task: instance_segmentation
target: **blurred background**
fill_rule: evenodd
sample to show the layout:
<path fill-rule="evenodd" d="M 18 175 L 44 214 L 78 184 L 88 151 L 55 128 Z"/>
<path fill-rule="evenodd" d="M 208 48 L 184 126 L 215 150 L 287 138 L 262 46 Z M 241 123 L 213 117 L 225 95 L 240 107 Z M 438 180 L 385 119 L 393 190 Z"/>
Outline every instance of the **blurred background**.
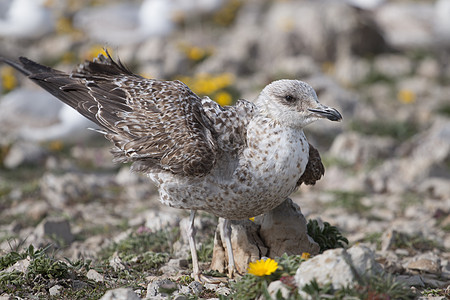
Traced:
<path fill-rule="evenodd" d="M 449 276 L 450 220 L 450 7 L 450 0 L 426 1 L 344 0 L 340 1 L 248 0 L 147 0 L 143 1 L 79 0 L 0 0 L 0 56 L 12 59 L 23 56 L 64 71 L 70 71 L 77 63 L 94 58 L 106 48 L 134 72 L 146 77 L 170 80 L 181 79 L 197 94 L 210 97 L 223 105 L 230 105 L 239 98 L 254 100 L 265 85 L 276 79 L 287 78 L 305 80 L 316 90 L 321 103 L 339 109 L 344 119 L 342 123 L 317 122 L 305 130 L 308 140 L 319 149 L 326 168 L 325 177 L 314 187 L 303 187 L 293 197 L 307 218 L 318 217 L 339 227 L 352 243 L 367 241 L 379 249 L 393 247 L 384 233 L 393 231 L 426 241 L 401 257 L 414 256 L 428 251 L 437 254 L 440 262 L 440 276 Z M 70 230 L 65 239 L 64 253 L 70 257 L 95 255 L 96 249 L 105 245 L 107 237 L 115 236 L 129 226 L 149 225 L 154 218 L 164 219 L 166 208 L 159 206 L 155 190 L 145 177 L 129 173 L 128 168 L 112 164 L 108 142 L 100 135 L 85 129 L 94 126 L 8 66 L 0 64 L 0 249 L 9 249 L 12 240 L 38 244 L 46 242 L 46 236 L 34 228 L 54 217 L 63 216 Z"/>

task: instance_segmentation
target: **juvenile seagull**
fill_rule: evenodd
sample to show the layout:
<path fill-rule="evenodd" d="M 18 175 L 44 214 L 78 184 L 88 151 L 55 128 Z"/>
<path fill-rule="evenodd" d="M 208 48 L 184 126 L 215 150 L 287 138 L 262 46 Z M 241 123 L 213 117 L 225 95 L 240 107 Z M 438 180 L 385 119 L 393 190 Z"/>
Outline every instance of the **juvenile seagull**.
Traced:
<path fill-rule="evenodd" d="M 172 207 L 191 210 L 188 232 L 193 264 L 193 275 L 196 280 L 201 280 L 195 243 L 194 217 L 197 210 L 205 210 L 225 219 L 224 228 L 229 265 L 229 277 L 233 276 L 235 268 L 230 236 L 231 230 L 228 220 L 244 219 L 262 214 L 278 206 L 301 184 L 313 184 L 325 173 L 318 151 L 308 143 L 303 132 L 305 126 L 321 118 L 338 121 L 343 118 L 337 110 L 320 104 L 312 87 L 299 80 L 281 80 L 273 82 L 263 89 L 255 103 L 240 99 L 234 106 L 222 107 L 207 97 L 202 99 L 181 82 L 146 79 L 129 71 L 120 61 L 116 63 L 106 50 L 106 56 L 101 54 L 91 62 L 87 61 L 68 74 L 42 65 L 20 56 L 20 63 L 2 59 L 7 63 L 23 73 L 40 86 L 101 127 L 101 131 L 114 145 L 112 151 L 115 162 L 133 162 L 132 170 L 146 173 L 159 189 L 161 202 Z"/>

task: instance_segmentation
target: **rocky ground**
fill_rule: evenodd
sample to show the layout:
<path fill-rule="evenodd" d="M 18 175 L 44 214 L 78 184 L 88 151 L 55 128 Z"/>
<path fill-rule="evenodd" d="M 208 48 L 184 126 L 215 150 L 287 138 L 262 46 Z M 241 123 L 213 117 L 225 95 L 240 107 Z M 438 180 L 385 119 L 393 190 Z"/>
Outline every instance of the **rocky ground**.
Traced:
<path fill-rule="evenodd" d="M 0 298 L 131 299 L 163 299 L 169 296 L 175 299 L 251 299 L 256 298 L 293 299 L 326 297 L 340 299 L 443 299 L 450 297 L 450 71 L 447 60 L 450 38 L 432 1 L 391 1 L 369 10 L 361 10 L 343 2 L 305 1 L 248 1 L 230 0 L 214 9 L 173 10 L 171 30 L 135 43 L 109 44 L 112 52 L 134 71 L 145 76 L 183 80 L 198 94 L 210 96 L 222 104 L 230 104 L 232 98 L 254 99 L 263 86 L 276 79 L 296 77 L 314 86 L 321 103 L 338 108 L 344 118 L 342 123 L 318 122 L 305 130 L 308 140 L 319 149 L 326 169 L 325 177 L 313 187 L 303 186 L 291 197 L 307 220 L 318 220 L 319 235 L 312 234 L 314 226 L 310 224 L 307 232 L 314 238 L 344 236 L 349 243 L 320 244 L 320 251 L 338 247 L 312 257 L 293 255 L 277 258 L 280 268 L 268 277 L 247 275 L 233 282 L 198 284 L 192 280 L 189 251 L 185 230 L 189 212 L 161 206 L 154 186 L 143 175 L 130 173 L 129 166 L 113 165 L 107 141 L 97 134 L 86 130 L 90 126 L 68 117 L 54 99 L 48 98 L 21 75 L 2 65 L 2 95 L 0 99 Z M 28 38 L 0 37 L 0 56 L 12 58 L 22 55 L 67 71 L 79 61 L 95 56 L 105 42 L 72 25 L 81 6 L 91 8 L 105 1 L 61 1 L 50 7 L 56 24 L 52 31 L 37 39 Z M 210 269 L 218 218 L 201 212 L 196 222 L 200 261 L 204 270 Z M 245 221 L 259 231 L 266 223 L 257 218 L 254 223 Z M 206 271 L 210 276 L 221 276 L 216 272 Z"/>

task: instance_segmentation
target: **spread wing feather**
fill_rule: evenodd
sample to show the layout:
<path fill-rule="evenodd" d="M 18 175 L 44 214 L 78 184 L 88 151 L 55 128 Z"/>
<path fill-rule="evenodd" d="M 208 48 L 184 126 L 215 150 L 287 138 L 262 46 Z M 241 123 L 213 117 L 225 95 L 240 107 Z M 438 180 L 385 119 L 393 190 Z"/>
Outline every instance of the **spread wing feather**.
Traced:
<path fill-rule="evenodd" d="M 180 81 L 162 81 L 147 79 L 133 74 L 119 62 L 115 63 L 107 52 L 107 56 L 101 55 L 93 61 L 82 64 L 69 75 L 34 62 L 24 57 L 20 57 L 20 63 L 7 60 L 3 60 L 28 76 L 32 80 L 65 103 L 74 108 L 85 117 L 101 126 L 104 134 L 115 146 L 112 151 L 117 162 L 134 162 L 133 169 L 144 172 L 165 170 L 178 174 L 192 176 L 200 176 L 209 172 L 213 166 L 217 157 L 216 133 L 210 119 L 205 115 L 200 98 Z"/>

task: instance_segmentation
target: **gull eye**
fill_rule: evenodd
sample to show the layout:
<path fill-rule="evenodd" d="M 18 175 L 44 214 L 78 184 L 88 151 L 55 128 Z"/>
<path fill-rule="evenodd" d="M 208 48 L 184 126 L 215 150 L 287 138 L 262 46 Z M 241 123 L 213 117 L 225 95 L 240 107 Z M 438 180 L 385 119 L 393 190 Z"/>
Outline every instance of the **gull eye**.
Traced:
<path fill-rule="evenodd" d="M 289 95 L 285 96 L 285 99 L 286 101 L 291 103 L 295 101 L 296 100 L 295 97 L 292 96 L 292 95 Z"/>

